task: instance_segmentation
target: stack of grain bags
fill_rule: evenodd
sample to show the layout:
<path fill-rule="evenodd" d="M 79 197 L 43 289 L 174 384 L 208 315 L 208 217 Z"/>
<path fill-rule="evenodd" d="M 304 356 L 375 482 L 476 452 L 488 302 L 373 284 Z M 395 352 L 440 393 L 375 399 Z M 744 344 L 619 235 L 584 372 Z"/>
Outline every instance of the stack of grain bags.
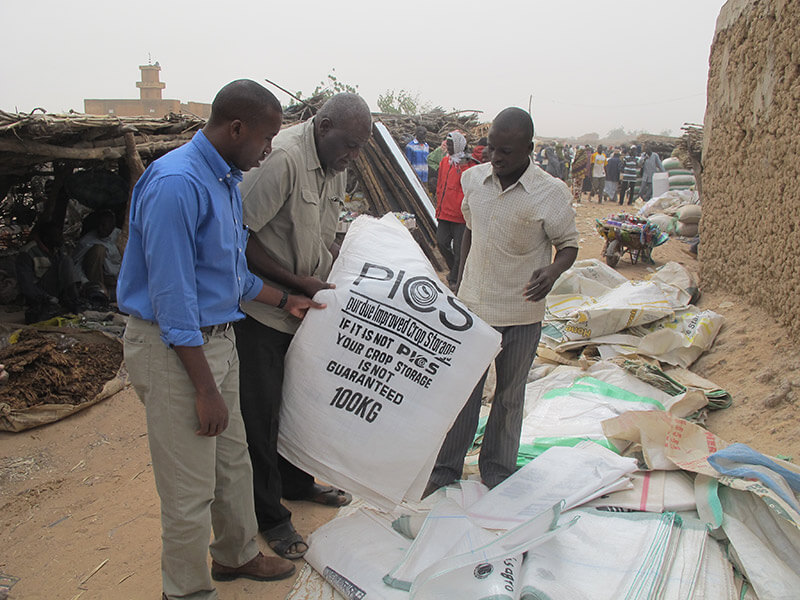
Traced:
<path fill-rule="evenodd" d="M 658 226 L 660 230 L 669 234 L 685 237 L 693 237 L 697 235 L 701 212 L 698 193 L 695 189 L 695 179 L 689 170 L 682 169 L 678 159 L 673 157 L 663 162 L 669 176 L 669 191 L 652 199 L 643 205 L 638 215 L 647 218 L 649 222 Z"/>
<path fill-rule="evenodd" d="M 388 513 L 365 506 L 352 507 L 311 535 L 307 561 L 330 585 L 330 598 L 442 600 L 449 597 L 505 600 L 640 599 L 788 599 L 800 583 L 800 515 L 796 494 L 800 489 L 800 471 L 792 465 L 766 457 L 738 444 L 731 445 L 681 417 L 701 404 L 698 394 L 672 397 L 615 365 L 602 361 L 587 369 L 561 367 L 527 387 L 523 435 L 576 424 L 594 424 L 609 443 L 603 445 L 589 435 L 573 446 L 551 446 L 491 491 L 473 479 L 437 492 L 422 503 L 405 504 Z M 735 574 L 731 562 L 750 579 L 747 585 Z M 744 468 L 746 478 L 732 476 Z M 298 593 L 286 600 L 307 599 Z"/>
<path fill-rule="evenodd" d="M 350 508 L 312 534 L 306 560 L 334 589 L 325 597 L 432 600 L 450 598 L 471 598 L 505 600 L 570 600 L 577 598 L 604 600 L 673 598 L 734 600 L 739 597 L 732 567 L 721 545 L 706 533 L 706 521 L 697 513 L 692 476 L 679 470 L 640 470 L 636 461 L 587 442 L 575 447 L 551 448 L 492 490 L 472 480 L 438 491 L 423 503 L 402 506 L 388 514 L 363 506 Z"/>
<path fill-rule="evenodd" d="M 692 189 L 696 186 L 696 181 L 692 171 L 684 168 L 680 160 L 676 157 L 671 157 L 664 160 L 662 164 L 669 177 L 669 190 L 683 190 Z"/>
<path fill-rule="evenodd" d="M 331 586 L 329 598 L 372 598 L 430 600 L 453 598 L 551 600 L 640 598 L 725 600 L 790 598 L 800 583 L 800 513 L 796 494 L 800 489 L 800 470 L 790 464 L 763 456 L 739 444 L 732 445 L 679 416 L 691 411 L 696 398 L 677 400 L 610 363 L 601 362 L 586 370 L 562 367 L 527 387 L 525 427 L 536 414 L 540 433 L 548 424 L 538 407 L 544 395 L 555 394 L 564 410 L 550 414 L 550 427 L 594 420 L 611 447 L 589 439 L 570 447 L 550 447 L 491 491 L 472 479 L 439 491 L 421 503 L 405 504 L 388 513 L 363 506 L 344 509 L 341 515 L 311 534 L 307 560 Z M 629 406 L 621 411 L 588 409 L 592 393 Z M 577 410 L 564 392 L 566 387 L 583 396 L 583 410 Z M 747 585 L 735 574 L 730 559 L 750 579 Z"/>
<path fill-rule="evenodd" d="M 641 355 L 669 364 L 686 368 L 711 346 L 724 320 L 722 316 L 710 310 L 700 310 L 689 302 L 696 291 L 693 277 L 679 263 L 669 262 L 645 280 L 630 281 L 610 267 L 595 259 L 578 261 L 556 281 L 546 303 L 546 313 L 542 331 L 542 343 L 550 350 L 560 353 L 593 346 L 602 359 L 623 355 Z"/>

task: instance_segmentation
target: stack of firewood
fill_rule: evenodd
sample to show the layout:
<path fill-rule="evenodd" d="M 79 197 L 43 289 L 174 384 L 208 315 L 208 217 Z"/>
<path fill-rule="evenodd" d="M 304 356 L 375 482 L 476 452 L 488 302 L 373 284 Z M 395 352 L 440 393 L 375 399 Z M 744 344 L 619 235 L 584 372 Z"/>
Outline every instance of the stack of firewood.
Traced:
<path fill-rule="evenodd" d="M 703 125 L 691 123 L 686 123 L 680 128 L 685 132 L 679 140 L 673 155 L 680 159 L 683 165 L 691 169 L 694 175 L 698 192 L 702 196 L 702 158 L 703 136 L 704 134 Z"/>

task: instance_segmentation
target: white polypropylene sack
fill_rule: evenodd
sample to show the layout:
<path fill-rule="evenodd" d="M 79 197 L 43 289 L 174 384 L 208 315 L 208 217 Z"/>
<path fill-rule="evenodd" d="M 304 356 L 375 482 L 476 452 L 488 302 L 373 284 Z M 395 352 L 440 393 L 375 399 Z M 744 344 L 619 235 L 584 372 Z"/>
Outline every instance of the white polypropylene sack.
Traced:
<path fill-rule="evenodd" d="M 752 584 L 760 600 L 775 600 L 798 597 L 800 590 L 800 531 L 795 525 L 777 515 L 769 508 L 764 500 L 751 493 L 720 486 L 719 495 L 724 513 L 723 529 L 735 551 L 737 561 Z"/>
<path fill-rule="evenodd" d="M 576 294 L 584 296 L 598 296 L 626 282 L 627 278 L 612 268 L 596 259 L 578 260 L 556 280 L 550 293 L 556 295 L 569 295 Z"/>
<path fill-rule="evenodd" d="M 648 223 L 654 224 L 658 227 L 661 232 L 670 233 L 674 230 L 673 217 L 662 213 L 658 213 L 648 217 Z"/>
<path fill-rule="evenodd" d="M 702 216 L 702 210 L 700 205 L 692 204 L 688 204 L 679 208 L 676 214 L 677 217 L 680 222 L 690 224 L 699 222 Z"/>
<path fill-rule="evenodd" d="M 638 378 L 626 370 L 611 362 L 601 361 L 590 365 L 586 370 L 578 367 L 559 366 L 543 378 L 531 382 L 526 385 L 524 414 L 528 415 L 544 394 L 553 389 L 567 387 L 573 384 L 576 379 L 589 376 L 624 389 L 634 394 L 655 399 L 669 410 L 676 399 L 672 396 Z"/>
<path fill-rule="evenodd" d="M 575 525 L 578 519 L 573 517 L 570 522 L 558 523 L 562 504 L 558 503 L 518 526 L 508 531 L 493 541 L 472 551 L 450 556 L 436 562 L 417 576 L 410 590 L 410 600 L 441 600 L 455 598 L 482 600 L 516 600 L 519 596 L 519 568 L 522 561 L 522 554 L 557 537 Z"/>
<path fill-rule="evenodd" d="M 347 490 L 378 506 L 391 509 L 404 499 L 417 500 L 421 495 L 444 437 L 478 381 L 500 348 L 501 335 L 466 309 L 441 282 L 409 231 L 391 213 L 382 218 L 359 217 L 350 227 L 329 279 L 337 288 L 318 292 L 314 299 L 327 304 L 326 310 L 309 310 L 287 353 L 279 434 L 279 450 L 288 460 L 327 482 Z"/>
<path fill-rule="evenodd" d="M 639 216 L 647 217 L 653 214 L 667 212 L 671 209 L 687 203 L 692 203 L 697 204 L 699 201 L 699 193 L 693 190 L 671 190 L 663 194 L 653 198 L 644 204 L 639 211 Z"/>
<path fill-rule="evenodd" d="M 639 395 L 624 389 L 591 377 L 583 376 L 562 387 L 553 387 L 548 381 L 548 390 L 541 387 L 531 389 L 530 396 L 526 389 L 526 411 L 522 426 L 520 444 L 534 444 L 540 438 L 576 438 L 592 440 L 608 447 L 613 447 L 604 434 L 601 424 L 603 420 L 616 417 L 628 411 L 665 410 L 676 398 L 669 397 L 668 405 L 660 401 L 667 395 L 660 392 L 651 396 Z M 528 384 L 529 388 L 534 384 Z"/>
<path fill-rule="evenodd" d="M 631 489 L 619 491 L 606 495 L 586 503 L 584 507 L 614 507 L 629 510 L 661 513 L 667 511 L 688 511 L 697 509 L 693 480 L 685 471 L 667 471 L 659 470 L 632 473 L 631 477 L 634 487 Z"/>
<path fill-rule="evenodd" d="M 714 341 L 724 322 L 724 317 L 710 310 L 701 310 L 693 305 L 685 310 L 676 311 L 675 316 L 630 329 L 634 334 L 643 336 L 637 347 L 637 353 L 655 358 L 661 362 L 687 368 L 704 352 L 712 347 Z"/>
<path fill-rule="evenodd" d="M 411 542 L 393 530 L 387 521 L 368 510 L 361 509 L 351 515 L 338 517 L 321 526 L 309 536 L 309 549 L 304 559 L 347 599 L 380 600 L 407 600 L 408 593 L 388 587 L 383 581 L 383 576 L 402 559 Z"/>
<path fill-rule="evenodd" d="M 719 543 L 714 538 L 708 538 L 705 549 L 697 583 L 691 600 L 757 600 L 754 594 L 747 594 L 740 596 L 737 592 L 732 564 L 725 555 Z"/>
<path fill-rule="evenodd" d="M 676 535 L 679 530 L 673 513 L 658 515 L 651 513 L 612 513 L 590 510 L 575 510 L 567 514 L 579 516 L 578 522 L 573 527 L 546 543 L 540 545 L 530 551 L 522 567 L 522 600 L 537 600 L 541 598 L 579 600 L 619 600 L 657 597 L 649 594 L 658 583 L 676 545 Z"/>
<path fill-rule="evenodd" d="M 671 179 L 668 173 L 663 172 L 661 173 L 654 173 L 652 179 L 652 192 L 654 196 L 659 196 L 669 191 Z"/>
<path fill-rule="evenodd" d="M 708 536 L 703 523 L 697 519 L 686 517 L 681 520 L 680 534 L 675 547 L 675 552 L 668 566 L 664 569 L 658 589 L 653 597 L 661 598 L 693 598 L 698 585 L 706 547 L 708 543 L 712 541 Z"/>
<path fill-rule="evenodd" d="M 670 261 L 657 269 L 655 273 L 647 276 L 646 279 L 653 281 L 660 281 L 664 283 L 678 288 L 686 292 L 686 298 L 690 299 L 697 287 L 697 283 L 694 275 L 677 262 Z"/>
<path fill-rule="evenodd" d="M 551 317 L 565 322 L 551 324 L 560 329 L 563 335 L 563 341 L 595 338 L 600 336 L 618 332 L 630 327 L 647 323 L 671 316 L 677 304 L 677 298 L 672 298 L 666 294 L 654 282 L 638 281 L 628 281 L 597 297 L 573 295 L 550 295 L 547 299 L 547 309 Z"/>
<path fill-rule="evenodd" d="M 383 579 L 386 584 L 399 589 L 409 590 L 415 578 L 423 571 L 435 563 L 447 557 L 473 551 L 494 541 L 499 535 L 477 525 L 455 501 L 448 499 L 443 499 L 431 510 L 402 561 L 391 570 Z"/>
<path fill-rule="evenodd" d="M 585 442 L 573 447 L 552 447 L 520 469 L 468 508 L 467 512 L 480 526 L 502 529 L 508 529 L 547 510 L 555 504 L 563 501 L 566 508 L 577 506 L 605 492 L 607 488 L 637 469 L 636 459 L 623 457 L 596 444 Z"/>

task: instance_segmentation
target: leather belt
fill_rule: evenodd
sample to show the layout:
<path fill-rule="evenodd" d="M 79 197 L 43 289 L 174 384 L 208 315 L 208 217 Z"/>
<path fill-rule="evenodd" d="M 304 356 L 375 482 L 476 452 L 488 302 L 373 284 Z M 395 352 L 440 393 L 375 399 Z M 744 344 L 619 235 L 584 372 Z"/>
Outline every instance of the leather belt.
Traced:
<path fill-rule="evenodd" d="M 199 328 L 202 333 L 207 335 L 212 336 L 223 333 L 227 331 L 233 326 L 231 322 L 216 325 L 204 326 Z"/>

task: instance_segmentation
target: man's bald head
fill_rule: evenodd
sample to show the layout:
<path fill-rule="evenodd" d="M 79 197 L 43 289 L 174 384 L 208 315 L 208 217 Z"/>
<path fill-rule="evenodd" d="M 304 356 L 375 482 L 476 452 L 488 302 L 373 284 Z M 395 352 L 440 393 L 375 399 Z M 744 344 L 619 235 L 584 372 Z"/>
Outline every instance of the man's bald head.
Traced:
<path fill-rule="evenodd" d="M 492 128 L 510 132 L 522 136 L 527 141 L 532 141 L 534 134 L 534 125 L 530 114 L 525 110 L 515 107 L 510 107 L 501 111 L 495 118 L 492 123 Z"/>
<path fill-rule="evenodd" d="M 371 134 L 372 120 L 368 105 L 359 95 L 350 93 L 341 93 L 333 96 L 324 104 L 314 118 L 314 134 L 318 157 L 323 169 L 340 172 L 345 170 L 358 156 L 361 149 L 368 141 Z"/>
<path fill-rule="evenodd" d="M 211 115 L 208 122 L 212 127 L 239 120 L 245 123 L 264 118 L 271 112 L 281 114 L 283 109 L 276 97 L 267 89 L 255 81 L 244 79 L 240 79 L 225 85 L 217 94 L 212 103 Z"/>
<path fill-rule="evenodd" d="M 367 104 L 359 95 L 351 93 L 340 93 L 333 96 L 324 103 L 317 114 L 317 120 L 329 119 L 337 128 L 351 123 L 371 126 L 371 115 L 370 110 Z"/>

